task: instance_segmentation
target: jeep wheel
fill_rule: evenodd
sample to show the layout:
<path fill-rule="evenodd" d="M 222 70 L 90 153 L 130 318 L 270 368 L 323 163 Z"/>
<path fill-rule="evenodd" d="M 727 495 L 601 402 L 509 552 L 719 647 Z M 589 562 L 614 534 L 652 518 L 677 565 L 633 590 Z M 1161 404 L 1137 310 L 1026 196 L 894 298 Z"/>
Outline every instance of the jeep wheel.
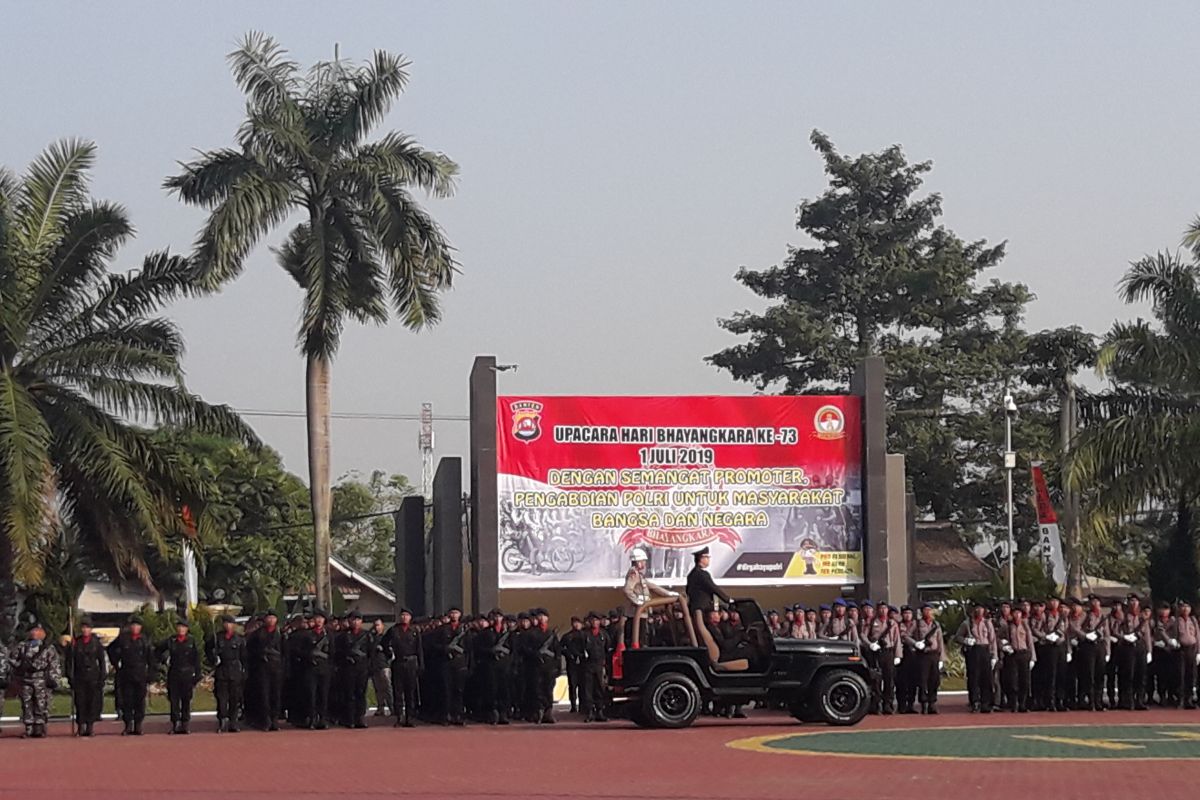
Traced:
<path fill-rule="evenodd" d="M 684 728 L 690 726 L 697 717 L 701 709 L 702 701 L 699 689 L 692 679 L 680 673 L 665 673 L 654 678 L 644 690 L 641 713 L 642 720 L 650 727 L 669 728 Z"/>
<path fill-rule="evenodd" d="M 831 725 L 846 726 L 857 724 L 868 713 L 871 695 L 869 687 L 863 678 L 850 670 L 834 669 L 820 674 L 814 686 L 812 697 L 809 707 L 818 718 Z"/>

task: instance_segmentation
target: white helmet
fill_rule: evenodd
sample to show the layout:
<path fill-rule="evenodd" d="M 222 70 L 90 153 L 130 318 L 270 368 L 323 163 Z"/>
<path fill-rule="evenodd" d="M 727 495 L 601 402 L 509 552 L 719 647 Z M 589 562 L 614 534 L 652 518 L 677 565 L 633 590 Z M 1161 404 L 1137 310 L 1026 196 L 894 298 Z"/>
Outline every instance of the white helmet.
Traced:
<path fill-rule="evenodd" d="M 635 547 L 631 552 L 630 557 L 631 562 L 648 561 L 648 555 L 645 550 L 639 547 Z"/>

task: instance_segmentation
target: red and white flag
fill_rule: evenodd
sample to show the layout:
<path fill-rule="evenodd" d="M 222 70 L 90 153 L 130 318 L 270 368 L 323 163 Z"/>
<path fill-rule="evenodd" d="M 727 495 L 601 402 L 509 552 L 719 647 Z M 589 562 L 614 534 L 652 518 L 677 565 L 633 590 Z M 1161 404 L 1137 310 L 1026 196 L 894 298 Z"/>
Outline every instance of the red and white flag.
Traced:
<path fill-rule="evenodd" d="M 1039 540 L 1035 550 L 1051 573 L 1056 584 L 1064 586 L 1066 579 L 1066 570 L 1056 512 L 1051 501 L 1041 462 L 1032 462 L 1031 469 L 1039 527 Z"/>

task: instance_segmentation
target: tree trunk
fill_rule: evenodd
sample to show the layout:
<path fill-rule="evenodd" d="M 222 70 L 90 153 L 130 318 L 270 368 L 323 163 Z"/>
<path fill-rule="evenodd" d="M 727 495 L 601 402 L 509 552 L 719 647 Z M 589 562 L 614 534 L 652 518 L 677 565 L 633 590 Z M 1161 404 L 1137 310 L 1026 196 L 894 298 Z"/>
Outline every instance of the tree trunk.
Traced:
<path fill-rule="evenodd" d="M 6 530 L 0 527 L 0 643 L 10 641 L 16 628 L 19 601 L 16 584 L 13 574 L 13 556 L 11 544 Z"/>
<path fill-rule="evenodd" d="M 331 515 L 331 489 L 330 466 L 331 437 L 330 424 L 331 400 L 330 395 L 331 363 L 327 358 L 309 356 L 307 361 L 306 380 L 306 403 L 311 506 L 313 515 L 315 586 L 317 605 L 329 613 L 332 603 L 332 591 L 330 569 L 331 541 L 330 521 Z"/>

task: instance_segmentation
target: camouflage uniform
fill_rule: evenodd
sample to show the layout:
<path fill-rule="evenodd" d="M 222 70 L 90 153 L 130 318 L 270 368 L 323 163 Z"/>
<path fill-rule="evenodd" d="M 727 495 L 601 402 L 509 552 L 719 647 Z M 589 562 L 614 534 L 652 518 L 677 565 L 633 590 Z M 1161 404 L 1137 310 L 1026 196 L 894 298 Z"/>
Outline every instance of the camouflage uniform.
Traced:
<path fill-rule="evenodd" d="M 40 641 L 31 639 L 24 642 L 12 651 L 9 661 L 13 676 L 20 680 L 20 698 L 22 710 L 22 721 L 29 733 L 35 736 L 44 736 L 49 715 L 52 691 L 62 680 L 61 665 L 53 643 L 45 639 Z"/>

